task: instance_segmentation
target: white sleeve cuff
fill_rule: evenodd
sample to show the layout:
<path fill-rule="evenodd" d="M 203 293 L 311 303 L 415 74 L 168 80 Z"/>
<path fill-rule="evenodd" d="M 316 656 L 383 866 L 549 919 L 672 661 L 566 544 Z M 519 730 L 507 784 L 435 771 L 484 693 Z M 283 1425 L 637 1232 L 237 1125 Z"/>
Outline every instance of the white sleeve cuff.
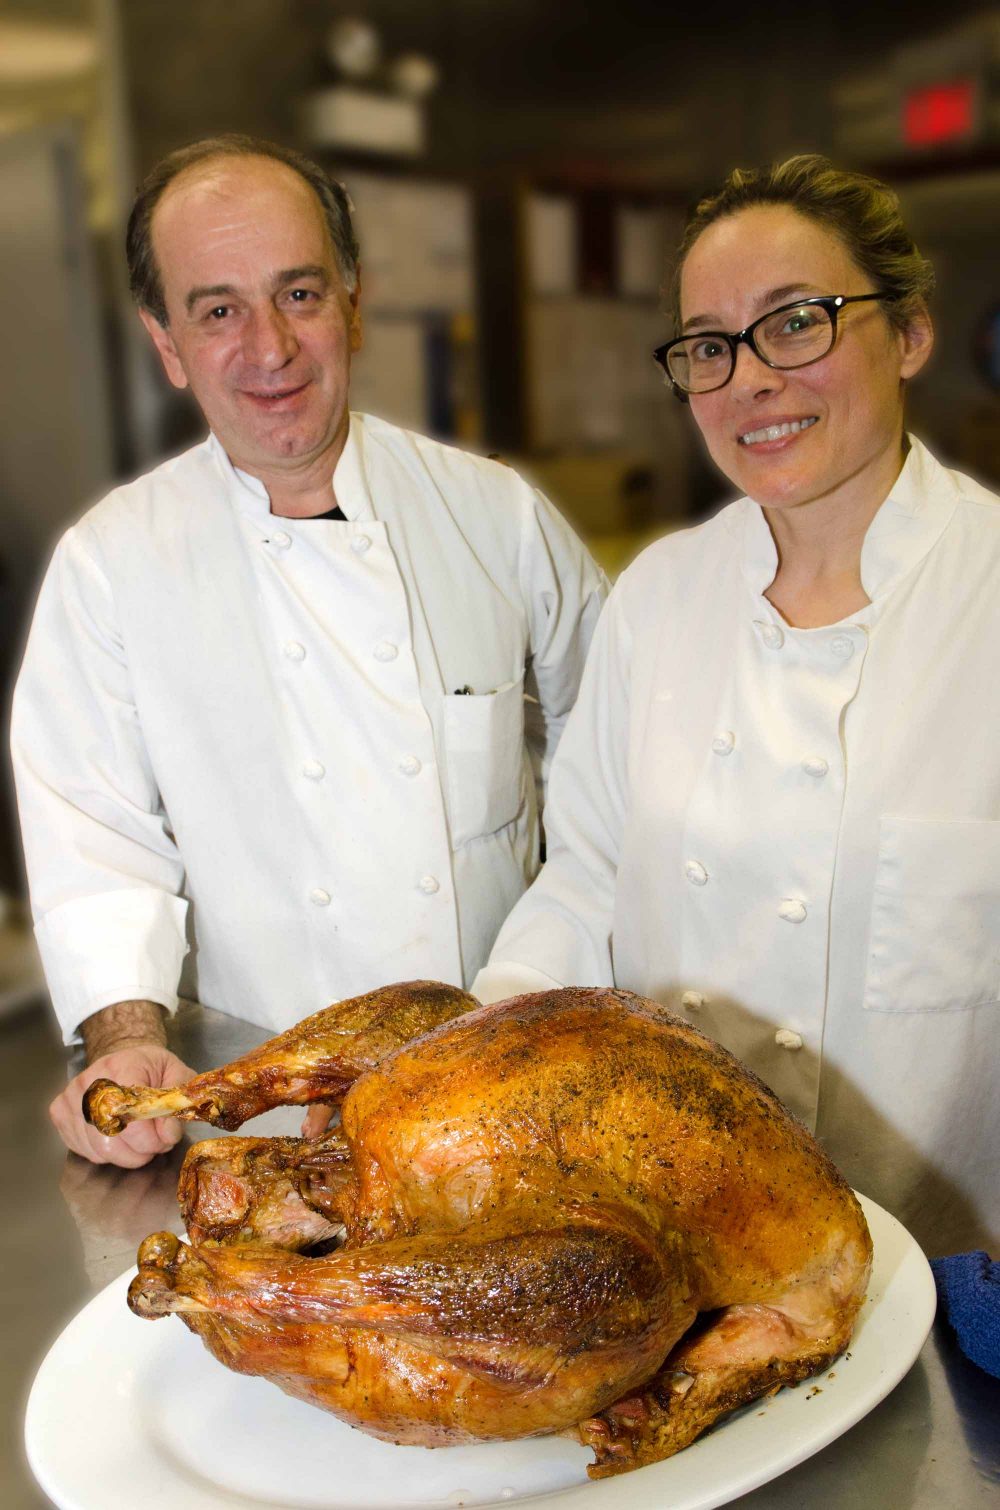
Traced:
<path fill-rule="evenodd" d="M 530 993 L 562 989 L 562 984 L 543 973 L 530 967 L 512 962 L 499 961 L 495 963 L 487 963 L 479 972 L 472 983 L 471 994 L 483 1005 Z"/>
<path fill-rule="evenodd" d="M 158 889 L 126 888 L 72 900 L 53 909 L 36 923 L 35 933 L 50 995 L 66 1044 L 79 1042 L 78 1025 L 94 1012 L 124 1000 L 151 1000 L 175 1012 L 181 964 L 187 951 L 186 928 L 187 901 Z"/>

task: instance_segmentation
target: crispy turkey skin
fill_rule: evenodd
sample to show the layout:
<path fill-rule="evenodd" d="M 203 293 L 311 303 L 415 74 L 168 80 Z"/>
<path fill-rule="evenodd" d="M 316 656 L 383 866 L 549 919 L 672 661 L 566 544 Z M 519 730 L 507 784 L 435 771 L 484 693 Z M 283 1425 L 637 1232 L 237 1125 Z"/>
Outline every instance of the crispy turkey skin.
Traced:
<path fill-rule="evenodd" d="M 763 1085 L 725 1050 L 653 1003 L 623 991 L 565 989 L 478 1007 L 461 991 L 417 981 L 332 1007 L 241 1060 L 173 1092 L 92 1086 L 89 1108 L 94 1123 L 108 1132 L 137 1116 L 198 1115 L 230 1127 L 268 1105 L 343 1096 L 340 1125 L 317 1140 L 232 1138 L 194 1145 L 181 1172 L 180 1195 L 191 1244 L 161 1232 L 143 1243 L 129 1304 L 142 1317 L 177 1312 L 229 1368 L 263 1376 L 379 1437 L 431 1446 L 572 1429 L 596 1453 L 591 1475 L 602 1476 L 656 1461 L 684 1447 L 726 1411 L 823 1368 L 847 1345 L 864 1295 L 871 1263 L 870 1236 L 856 1199 L 814 1140 Z"/>

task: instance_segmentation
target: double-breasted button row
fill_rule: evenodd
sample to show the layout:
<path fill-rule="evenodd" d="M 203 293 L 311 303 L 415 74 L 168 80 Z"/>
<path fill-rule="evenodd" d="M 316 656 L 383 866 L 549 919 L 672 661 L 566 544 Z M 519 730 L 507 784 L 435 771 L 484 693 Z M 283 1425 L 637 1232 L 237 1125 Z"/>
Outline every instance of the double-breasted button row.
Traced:
<path fill-rule="evenodd" d="M 312 781 L 320 781 L 326 776 L 326 768 L 320 761 L 313 759 L 307 759 L 302 763 L 301 770 L 302 776 Z M 422 769 L 422 763 L 418 757 L 412 754 L 406 754 L 398 762 L 398 768 L 401 773 L 410 777 L 416 776 Z"/>
<path fill-rule="evenodd" d="M 712 752 L 721 757 L 725 757 L 732 753 L 736 744 L 736 736 L 733 730 L 724 729 L 717 732 L 711 742 Z M 819 779 L 829 773 L 829 764 L 826 759 L 820 756 L 812 755 L 804 757 L 801 763 L 802 769 L 808 774 Z"/>
<path fill-rule="evenodd" d="M 375 660 L 381 663 L 388 663 L 393 661 L 399 656 L 399 647 L 393 642 L 385 640 L 376 643 L 372 650 L 372 654 Z M 294 662 L 301 662 L 305 660 L 307 653 L 305 646 L 298 641 L 288 640 L 282 647 L 282 653 L 288 659 Z"/>
<path fill-rule="evenodd" d="M 285 531 L 279 529 L 271 533 L 266 542 L 283 551 L 290 549 L 293 543 L 293 537 Z M 363 533 L 353 536 L 350 542 L 351 550 L 357 555 L 363 555 L 371 548 L 372 540 L 368 535 Z"/>
<path fill-rule="evenodd" d="M 417 883 L 418 889 L 425 895 L 433 895 L 440 890 L 440 883 L 436 877 L 430 874 L 425 874 Z M 309 894 L 309 899 L 317 907 L 328 907 L 332 900 L 331 893 L 322 887 L 314 887 Z"/>
<path fill-rule="evenodd" d="M 851 659 L 858 648 L 858 642 L 855 636 L 845 633 L 835 634 L 827 643 L 830 654 L 839 661 L 845 662 Z M 784 646 L 786 638 L 785 632 L 777 623 L 759 620 L 754 623 L 762 642 L 768 649 L 777 650 Z"/>
<path fill-rule="evenodd" d="M 802 923 L 807 917 L 807 907 L 800 898 L 783 898 L 778 905 L 778 916 L 783 920 L 792 924 Z M 684 873 L 688 883 L 699 888 L 705 886 L 709 880 L 709 874 L 705 866 L 697 859 L 688 859 L 684 864 Z"/>

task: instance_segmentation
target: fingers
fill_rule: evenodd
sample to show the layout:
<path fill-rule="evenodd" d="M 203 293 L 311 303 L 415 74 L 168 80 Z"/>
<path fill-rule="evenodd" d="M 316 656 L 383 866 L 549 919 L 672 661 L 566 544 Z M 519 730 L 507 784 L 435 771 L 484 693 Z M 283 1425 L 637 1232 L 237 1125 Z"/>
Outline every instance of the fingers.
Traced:
<path fill-rule="evenodd" d="M 50 1117 L 64 1144 L 70 1151 L 95 1164 L 111 1164 L 123 1168 L 138 1168 L 149 1162 L 160 1149 L 136 1147 L 126 1137 L 116 1138 L 104 1136 L 84 1123 L 80 1109 L 80 1092 L 74 1093 L 75 1081 L 54 1101 L 49 1108 Z"/>
<path fill-rule="evenodd" d="M 182 1132 L 170 1125 L 162 1132 L 157 1131 L 159 1124 L 149 1123 L 130 1126 L 123 1134 L 114 1137 L 104 1136 L 82 1122 L 82 1117 L 71 1114 L 67 1116 L 54 1102 L 49 1112 L 67 1148 L 93 1163 L 131 1169 L 143 1167 L 160 1154 L 168 1152 L 176 1144 Z"/>
<path fill-rule="evenodd" d="M 91 1162 L 131 1169 L 142 1167 L 155 1157 L 172 1149 L 183 1135 L 180 1126 L 171 1120 L 162 1118 L 129 1124 L 119 1136 L 105 1136 L 84 1121 L 83 1096 L 93 1082 L 110 1074 L 124 1073 L 140 1084 L 169 1084 L 190 1077 L 191 1072 L 180 1060 L 162 1048 L 152 1046 L 102 1057 L 77 1075 L 54 1100 L 49 1109 L 50 1117 L 66 1147 Z"/>
<path fill-rule="evenodd" d="M 317 1104 L 310 1107 L 303 1120 L 301 1132 L 303 1139 L 317 1139 L 326 1130 L 330 1123 L 334 1109 L 327 1105 Z"/>
<path fill-rule="evenodd" d="M 151 1125 L 162 1146 L 163 1152 L 172 1148 L 183 1138 L 183 1130 L 181 1124 L 170 1118 L 155 1119 Z"/>

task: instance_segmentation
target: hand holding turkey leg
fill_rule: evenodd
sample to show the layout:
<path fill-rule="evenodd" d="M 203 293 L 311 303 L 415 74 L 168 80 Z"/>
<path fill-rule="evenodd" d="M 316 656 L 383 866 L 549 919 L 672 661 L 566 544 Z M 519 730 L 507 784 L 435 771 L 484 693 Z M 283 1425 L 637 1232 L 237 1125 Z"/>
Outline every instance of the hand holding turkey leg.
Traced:
<path fill-rule="evenodd" d="M 203 1121 L 230 1130 L 274 1106 L 339 1102 L 354 1080 L 408 1041 L 475 1008 L 479 1004 L 462 990 L 438 983 L 417 981 L 388 986 L 324 1009 L 224 1068 L 208 1072 L 175 1089 L 152 1090 L 144 1086 L 122 1086 L 110 1080 L 96 1081 L 83 1101 L 85 1118 L 103 1134 L 114 1135 L 134 1121 L 163 1117 Z"/>
<path fill-rule="evenodd" d="M 163 1007 L 148 1001 L 127 1001 L 105 1008 L 85 1020 L 81 1025 L 88 1066 L 74 1077 L 51 1103 L 48 1113 L 66 1148 L 93 1163 L 136 1169 L 149 1163 L 155 1156 L 169 1151 L 181 1137 L 181 1130 L 171 1121 L 154 1121 L 131 1128 L 127 1136 L 114 1142 L 89 1125 L 82 1107 L 91 1086 L 115 1074 L 153 1089 L 149 1093 L 157 1096 L 159 1087 L 188 1078 L 193 1071 L 167 1048 Z"/>

